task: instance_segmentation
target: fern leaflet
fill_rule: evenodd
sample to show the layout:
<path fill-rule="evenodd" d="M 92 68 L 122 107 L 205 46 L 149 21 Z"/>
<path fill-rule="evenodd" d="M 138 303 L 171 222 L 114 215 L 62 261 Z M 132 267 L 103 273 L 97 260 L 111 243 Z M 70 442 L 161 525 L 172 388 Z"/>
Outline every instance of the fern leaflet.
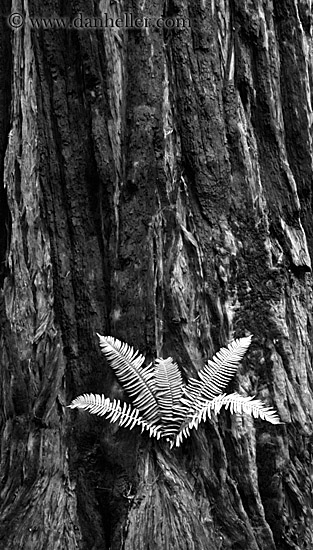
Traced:
<path fill-rule="evenodd" d="M 197 400 L 203 398 L 209 400 L 220 394 L 233 377 L 236 372 L 241 361 L 251 343 L 252 336 L 242 338 L 232 341 L 226 348 L 221 348 L 212 359 L 208 361 L 206 366 L 198 372 L 199 379 L 191 378 L 188 383 L 185 393 L 185 397 L 184 402 L 193 407 Z"/>
<path fill-rule="evenodd" d="M 142 431 L 145 430 L 149 431 L 149 435 L 158 438 L 162 437 L 161 426 L 153 425 L 146 422 L 140 415 L 140 411 L 125 402 L 124 402 L 122 407 L 120 400 L 115 399 L 112 401 L 103 395 L 95 394 L 83 394 L 75 399 L 68 407 L 73 409 L 76 408 L 86 410 L 91 414 L 95 414 L 100 416 L 104 416 L 112 422 L 118 422 L 120 426 L 128 427 L 130 429 L 137 425 L 141 427 Z"/>
<path fill-rule="evenodd" d="M 180 422 L 175 413 L 175 409 L 179 403 L 183 392 L 183 383 L 181 374 L 176 363 L 174 363 L 171 357 L 164 359 L 155 359 L 155 374 L 157 391 L 156 395 L 159 406 L 164 435 L 171 435 L 179 428 Z"/>
<path fill-rule="evenodd" d="M 211 418 L 211 413 L 219 414 L 222 407 L 229 408 L 231 414 L 241 414 L 245 413 L 250 414 L 255 418 L 260 418 L 274 424 L 282 424 L 275 410 L 271 407 L 266 406 L 263 402 L 250 396 L 246 397 L 242 396 L 235 392 L 231 394 L 221 394 L 210 400 L 203 400 L 202 403 L 198 402 L 198 409 L 187 422 L 186 420 L 175 438 L 176 447 L 180 445 L 184 437 L 190 436 L 190 430 L 194 428 L 197 429 L 200 423 L 201 422 Z"/>
<path fill-rule="evenodd" d="M 156 396 L 155 372 L 151 365 L 143 366 L 145 359 L 138 351 L 134 351 L 132 347 L 112 337 L 103 337 L 98 334 L 102 351 L 105 355 L 111 367 L 129 396 L 133 399 L 134 406 L 138 408 L 147 422 L 152 423 L 157 423 L 159 416 L 159 408 Z"/>

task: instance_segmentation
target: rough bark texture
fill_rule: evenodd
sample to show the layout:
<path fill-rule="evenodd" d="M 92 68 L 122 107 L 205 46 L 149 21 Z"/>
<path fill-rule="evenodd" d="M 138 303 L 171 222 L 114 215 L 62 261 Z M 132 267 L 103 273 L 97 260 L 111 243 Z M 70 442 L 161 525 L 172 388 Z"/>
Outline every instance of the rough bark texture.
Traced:
<path fill-rule="evenodd" d="M 313 547 L 312 487 L 313 483 L 312 416 L 313 409 L 311 256 L 313 252 L 312 191 L 312 9 L 310 0 L 221 0 L 77 1 L 3 0 L 0 36 L 0 267 L 1 377 L 0 549 L 11 550 L 135 549 L 140 550 L 305 550 Z M 124 398 L 98 347 L 96 332 L 113 335 L 140 349 L 148 358 L 172 355 L 187 376 L 196 372 L 210 354 L 233 338 L 252 331 L 254 341 L 235 382 L 241 393 L 254 394 L 276 407 L 285 425 L 279 427 L 226 414 L 200 428 L 179 450 L 172 450 L 96 418 L 64 408 L 74 396 L 86 391 Z M 121 15 L 125 10 L 139 16 L 189 17 L 191 25 L 177 29 L 31 30 L 28 25 L 12 33 L 5 22 L 8 12 L 20 12 L 27 16 Z"/>

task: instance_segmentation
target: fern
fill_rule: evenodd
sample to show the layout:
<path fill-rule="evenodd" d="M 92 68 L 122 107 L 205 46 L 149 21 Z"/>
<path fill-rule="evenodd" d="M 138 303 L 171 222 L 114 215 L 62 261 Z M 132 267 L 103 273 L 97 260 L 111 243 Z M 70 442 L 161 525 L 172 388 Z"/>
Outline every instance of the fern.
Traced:
<path fill-rule="evenodd" d="M 220 394 L 233 377 L 238 369 L 239 364 L 250 345 L 252 336 L 247 337 L 235 340 L 229 344 L 227 348 L 221 348 L 213 358 L 207 362 L 206 366 L 198 372 L 199 379 L 191 378 L 186 389 L 184 402 L 192 406 L 199 398 L 203 398 L 209 400 Z"/>
<path fill-rule="evenodd" d="M 215 397 L 211 400 L 203 400 L 203 402 L 198 401 L 197 405 L 198 409 L 188 420 L 184 422 L 175 438 L 175 445 L 179 447 L 184 437 L 190 436 L 190 430 L 194 428 L 197 429 L 200 423 L 210 418 L 212 411 L 216 416 L 224 405 L 225 409 L 229 408 L 231 414 L 250 414 L 255 418 L 260 418 L 274 424 L 282 424 L 276 412 L 272 407 L 268 407 L 261 401 L 252 397 L 244 397 L 235 392 L 231 394 L 221 394 Z"/>
<path fill-rule="evenodd" d="M 175 410 L 179 404 L 183 391 L 183 381 L 177 365 L 170 357 L 164 360 L 162 359 L 155 359 L 156 375 L 156 382 L 157 390 L 156 397 L 158 401 L 164 436 L 171 436 L 179 427 L 180 421 L 175 414 Z"/>
<path fill-rule="evenodd" d="M 156 393 L 155 372 L 151 365 L 143 366 L 145 359 L 138 351 L 134 351 L 132 347 L 112 337 L 103 337 L 98 334 L 100 341 L 100 346 L 108 361 L 122 385 L 130 397 L 133 398 L 133 403 L 141 412 L 146 421 L 152 424 L 157 422 L 159 418 L 159 409 L 156 397 Z"/>
<path fill-rule="evenodd" d="M 124 388 L 133 401 L 133 406 L 124 402 L 122 406 L 119 400 L 113 400 L 97 394 L 84 394 L 73 400 L 69 407 L 82 409 L 94 414 L 104 416 L 112 422 L 118 422 L 120 426 L 132 428 L 138 426 L 149 432 L 150 437 L 165 438 L 172 445 L 179 446 L 185 437 L 189 437 L 191 429 L 197 429 L 200 423 L 219 413 L 222 407 L 229 408 L 230 412 L 240 414 L 246 413 L 274 424 L 281 423 L 276 411 L 259 400 L 233 393 L 228 395 L 222 392 L 234 375 L 251 342 L 251 336 L 235 340 L 216 354 L 198 374 L 199 378 L 191 378 L 186 386 L 183 382 L 177 365 L 170 357 L 166 359 L 156 359 L 154 364 L 144 365 L 145 358 L 129 345 L 111 337 L 104 337 L 99 335 L 100 345 L 110 365 Z"/>
<path fill-rule="evenodd" d="M 111 401 L 110 399 L 98 394 L 83 394 L 75 399 L 68 407 L 86 410 L 92 414 L 104 416 L 112 422 L 119 422 L 120 426 L 128 427 L 131 430 L 136 425 L 140 426 L 144 430 L 148 430 L 150 437 L 153 436 L 158 439 L 162 436 L 161 427 L 151 425 L 143 420 L 138 409 L 130 407 L 132 406 L 124 402 L 122 407 L 120 400 L 115 400 Z"/>

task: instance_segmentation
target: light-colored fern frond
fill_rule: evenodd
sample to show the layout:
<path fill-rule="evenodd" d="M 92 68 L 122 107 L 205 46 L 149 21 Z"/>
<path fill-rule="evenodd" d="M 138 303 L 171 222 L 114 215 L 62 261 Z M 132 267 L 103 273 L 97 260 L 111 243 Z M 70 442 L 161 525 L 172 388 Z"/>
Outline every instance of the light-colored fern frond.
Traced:
<path fill-rule="evenodd" d="M 133 399 L 134 406 L 139 409 L 147 423 L 157 423 L 160 416 L 158 404 L 156 397 L 155 371 L 151 364 L 147 366 L 143 366 L 145 358 L 130 346 L 110 336 L 104 337 L 98 334 L 102 351 L 105 355 L 111 367 L 129 396 Z"/>
<path fill-rule="evenodd" d="M 183 392 L 183 383 L 181 374 L 176 363 L 174 363 L 172 358 L 170 357 L 166 359 L 161 359 L 159 358 L 155 360 L 155 369 L 156 387 L 157 391 L 156 395 L 159 406 L 164 435 L 172 435 L 176 432 L 180 425 L 180 421 L 175 412 L 175 410 L 179 403 Z"/>
<path fill-rule="evenodd" d="M 120 426 L 132 428 L 137 425 L 149 432 L 150 437 L 164 438 L 172 445 L 180 446 L 184 438 L 190 435 L 192 429 L 197 429 L 200 423 L 211 417 L 212 413 L 218 414 L 223 406 L 232 413 L 246 413 L 274 424 L 282 424 L 275 410 L 254 398 L 241 396 L 237 393 L 227 394 L 222 393 L 236 371 L 251 342 L 251 336 L 235 340 L 216 354 L 198 374 L 199 378 L 190 379 L 186 388 L 177 365 L 171 357 L 164 359 L 156 359 L 154 365 L 144 366 L 145 358 L 130 346 L 112 337 L 99 336 L 102 350 L 121 384 L 132 399 L 134 406 L 96 394 L 84 394 L 73 400 L 69 407 L 83 409 L 93 414 L 104 416 L 112 422 L 118 422 Z"/>
<path fill-rule="evenodd" d="M 238 369 L 240 362 L 245 354 L 251 342 L 252 336 L 248 336 L 233 341 L 225 348 L 221 348 L 212 359 L 208 361 L 206 366 L 198 372 L 199 379 L 191 378 L 188 382 L 185 393 L 184 402 L 192 407 L 197 405 L 198 399 L 205 399 L 210 400 L 219 395 L 223 391 Z"/>
<path fill-rule="evenodd" d="M 150 437 L 155 437 L 158 439 L 163 436 L 161 430 L 161 426 L 152 425 L 145 421 L 140 414 L 140 411 L 125 402 L 124 402 L 122 406 L 120 400 L 111 400 L 103 395 L 95 394 L 83 394 L 74 399 L 68 407 L 73 409 L 76 408 L 85 410 L 92 414 L 104 416 L 112 422 L 118 422 L 120 426 L 127 427 L 130 429 L 137 425 L 141 427 L 142 431 L 146 429 L 149 433 Z"/>
<path fill-rule="evenodd" d="M 261 400 L 250 397 L 244 397 L 235 392 L 231 394 L 221 394 L 210 400 L 203 400 L 201 404 L 198 405 L 198 409 L 189 420 L 184 423 L 175 438 L 175 445 L 179 447 L 184 437 L 190 436 L 190 430 L 194 428 L 197 429 L 200 423 L 210 418 L 212 413 L 216 415 L 220 413 L 221 408 L 229 409 L 231 414 L 241 414 L 245 413 L 251 415 L 255 418 L 259 418 L 267 421 L 273 424 L 283 424 L 280 419 L 276 411 L 271 407 L 265 405 Z"/>

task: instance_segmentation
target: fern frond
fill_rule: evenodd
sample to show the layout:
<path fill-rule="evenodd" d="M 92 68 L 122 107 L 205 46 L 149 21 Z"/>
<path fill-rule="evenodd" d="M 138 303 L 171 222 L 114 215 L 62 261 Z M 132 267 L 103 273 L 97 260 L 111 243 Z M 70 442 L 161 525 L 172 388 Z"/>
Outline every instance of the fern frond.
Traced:
<path fill-rule="evenodd" d="M 175 445 L 179 447 L 184 437 L 190 436 L 190 430 L 194 428 L 197 429 L 200 423 L 210 418 L 212 413 L 216 415 L 218 414 L 223 406 L 227 409 L 229 408 L 231 414 L 244 414 L 242 413 L 250 414 L 255 418 L 259 418 L 267 421 L 273 424 L 283 424 L 280 419 L 276 411 L 271 407 L 266 406 L 261 400 L 242 396 L 235 392 L 231 394 L 221 394 L 210 400 L 202 400 L 202 404 L 198 403 L 198 409 L 182 426 L 175 438 Z"/>
<path fill-rule="evenodd" d="M 157 423 L 160 415 L 156 394 L 155 372 L 151 365 L 143 366 L 145 359 L 141 354 L 126 343 L 124 343 L 110 336 L 104 337 L 98 334 L 102 351 L 105 355 L 111 367 L 129 396 L 133 399 L 134 406 L 139 409 L 147 423 Z"/>
<path fill-rule="evenodd" d="M 265 405 L 262 401 L 251 396 L 247 397 L 242 396 L 235 392 L 234 393 L 220 396 L 222 404 L 214 405 L 218 402 L 218 397 L 212 400 L 214 402 L 213 411 L 216 415 L 224 405 L 226 410 L 229 408 L 231 414 L 251 414 L 255 419 L 259 418 L 275 425 L 280 424 L 285 424 L 280 419 L 276 411 L 273 407 Z"/>
<path fill-rule="evenodd" d="M 238 369 L 239 364 L 251 343 L 252 336 L 248 336 L 233 341 L 225 348 L 221 348 L 212 359 L 208 361 L 206 366 L 198 372 L 199 379 L 191 378 L 188 382 L 185 393 L 184 400 L 184 404 L 192 406 L 196 405 L 198 399 L 203 399 L 210 400 L 219 395 L 231 380 Z"/>
<path fill-rule="evenodd" d="M 155 364 L 156 396 L 159 406 L 164 435 L 173 435 L 179 428 L 181 423 L 175 412 L 175 410 L 181 399 L 183 391 L 183 383 L 181 374 L 176 363 L 174 363 L 172 357 L 165 359 L 156 358 Z"/>
<path fill-rule="evenodd" d="M 137 425 L 141 427 L 142 431 L 145 430 L 149 431 L 150 437 L 155 437 L 158 439 L 162 436 L 161 427 L 156 425 L 152 425 L 144 420 L 141 416 L 139 410 L 124 402 L 122 406 L 120 400 L 115 399 L 112 401 L 103 395 L 95 394 L 83 394 L 74 399 L 68 407 L 73 409 L 76 408 L 85 410 L 92 414 L 104 416 L 112 422 L 118 422 L 120 426 L 129 428 L 130 429 Z"/>
<path fill-rule="evenodd" d="M 234 393 L 229 395 L 221 393 L 237 370 L 239 365 L 251 342 L 251 336 L 235 340 L 226 347 L 219 350 L 216 354 L 198 374 L 198 379 L 190 378 L 187 388 L 183 382 L 178 366 L 171 358 L 155 360 L 155 365 L 144 366 L 145 358 L 129 345 L 111 337 L 99 336 L 101 349 L 120 382 L 133 401 L 133 405 L 110 399 L 98 394 L 84 394 L 73 400 L 69 407 L 82 409 L 94 414 L 104 416 L 112 422 L 118 422 L 120 426 L 132 428 L 137 425 L 149 432 L 150 437 L 165 437 L 171 446 L 179 446 L 185 437 L 189 436 L 192 429 L 197 429 L 200 423 L 211 417 L 212 413 L 218 414 L 223 406 L 232 413 L 246 413 L 274 424 L 281 424 L 279 417 L 274 409 L 265 405 L 262 401 Z"/>

